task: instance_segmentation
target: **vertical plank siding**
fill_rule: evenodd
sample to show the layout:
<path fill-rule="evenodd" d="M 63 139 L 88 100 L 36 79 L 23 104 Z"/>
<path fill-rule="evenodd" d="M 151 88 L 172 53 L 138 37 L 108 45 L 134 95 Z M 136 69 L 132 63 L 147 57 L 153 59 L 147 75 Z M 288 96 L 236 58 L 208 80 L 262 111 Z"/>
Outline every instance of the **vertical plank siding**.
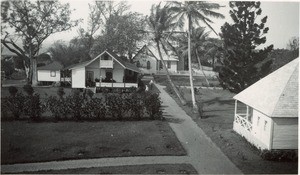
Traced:
<path fill-rule="evenodd" d="M 274 122 L 273 144 L 273 148 L 271 149 L 298 149 L 298 118 L 273 118 Z"/>

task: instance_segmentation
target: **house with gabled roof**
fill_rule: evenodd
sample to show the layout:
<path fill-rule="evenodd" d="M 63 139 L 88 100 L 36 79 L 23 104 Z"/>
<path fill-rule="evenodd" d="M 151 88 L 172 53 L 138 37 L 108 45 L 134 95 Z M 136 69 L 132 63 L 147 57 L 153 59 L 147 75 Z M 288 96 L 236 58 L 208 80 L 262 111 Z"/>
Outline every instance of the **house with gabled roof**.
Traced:
<path fill-rule="evenodd" d="M 119 88 L 124 88 L 137 87 L 138 77 L 140 71 L 135 65 L 128 62 L 122 59 L 114 53 L 106 50 L 94 58 L 94 59 L 73 65 L 72 65 L 64 69 L 71 70 L 71 87 L 74 88 L 102 87 Z"/>
<path fill-rule="evenodd" d="M 260 80 L 233 97 L 235 100 L 235 111 L 233 127 L 234 131 L 246 138 L 251 143 L 261 149 L 273 150 L 276 149 L 298 149 L 298 92 L 299 84 L 298 80 L 299 68 L 299 57 Z M 240 106 L 246 106 L 246 110 L 241 110 Z"/>
<path fill-rule="evenodd" d="M 59 82 L 61 79 L 61 70 L 63 67 L 63 65 L 56 61 L 53 61 L 53 62 L 44 66 L 38 67 L 37 68 L 37 81 L 43 83 L 48 83 Z"/>
<path fill-rule="evenodd" d="M 133 58 L 133 63 L 140 69 L 143 74 L 156 74 L 160 72 L 165 72 L 167 68 L 169 72 L 177 72 L 178 70 L 178 61 L 179 63 L 178 57 L 177 57 L 172 53 L 171 52 L 167 54 L 163 51 L 161 52 L 162 54 L 163 59 L 166 65 L 166 68 L 164 68 L 160 58 L 157 50 L 155 46 L 153 46 L 150 44 L 145 44 L 137 53 Z"/>

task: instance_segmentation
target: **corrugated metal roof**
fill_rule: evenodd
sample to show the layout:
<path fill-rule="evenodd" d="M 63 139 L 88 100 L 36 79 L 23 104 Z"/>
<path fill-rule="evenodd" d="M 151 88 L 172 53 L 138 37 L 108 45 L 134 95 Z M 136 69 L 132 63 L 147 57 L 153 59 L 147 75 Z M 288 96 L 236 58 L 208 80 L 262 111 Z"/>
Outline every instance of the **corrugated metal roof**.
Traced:
<path fill-rule="evenodd" d="M 240 101 L 265 114 L 270 117 L 298 117 L 298 89 L 299 85 L 298 81 L 299 67 L 299 57 L 289 63 L 263 78 L 235 96 L 233 98 Z"/>
<path fill-rule="evenodd" d="M 63 65 L 56 61 L 53 62 L 47 65 L 39 67 L 37 67 L 37 70 L 61 70 L 63 67 Z"/>

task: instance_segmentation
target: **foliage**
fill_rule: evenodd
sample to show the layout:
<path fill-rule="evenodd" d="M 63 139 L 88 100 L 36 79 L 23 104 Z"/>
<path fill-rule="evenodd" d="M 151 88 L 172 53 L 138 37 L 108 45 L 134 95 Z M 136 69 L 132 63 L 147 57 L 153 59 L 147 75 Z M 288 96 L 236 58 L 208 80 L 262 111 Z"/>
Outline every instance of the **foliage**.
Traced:
<path fill-rule="evenodd" d="M 27 115 L 34 121 L 39 121 L 41 119 L 41 115 L 44 110 L 45 110 L 45 106 L 41 103 L 40 96 L 39 94 L 35 93 L 34 94 L 26 96 L 25 95 L 24 110 L 25 115 Z"/>
<path fill-rule="evenodd" d="M 5 76 L 9 78 L 14 72 L 15 71 L 13 62 L 9 61 L 5 59 L 1 59 L 1 71 L 4 71 Z"/>
<path fill-rule="evenodd" d="M 61 98 L 63 98 L 64 94 L 65 96 L 64 88 L 63 87 L 59 87 L 57 91 L 57 95 Z"/>
<path fill-rule="evenodd" d="M 17 94 L 18 90 L 15 86 L 9 86 L 8 90 L 11 96 L 15 96 Z"/>
<path fill-rule="evenodd" d="M 271 161 L 288 162 L 297 162 L 298 160 L 298 150 L 266 150 L 262 150 L 260 154 L 261 157 L 265 160 Z"/>
<path fill-rule="evenodd" d="M 61 63 L 65 66 L 69 66 L 73 64 L 74 64 L 88 60 L 92 59 L 91 58 L 87 52 L 87 48 L 82 45 L 82 40 L 75 38 L 70 41 L 69 45 L 66 45 L 63 41 L 59 40 L 53 43 L 48 50 L 52 55 L 54 60 L 55 60 Z"/>
<path fill-rule="evenodd" d="M 144 103 L 145 109 L 149 116 L 153 119 L 162 117 L 162 113 L 161 108 L 162 103 L 160 99 L 159 94 L 155 93 L 147 92 L 145 92 Z"/>
<path fill-rule="evenodd" d="M 298 57 L 299 57 L 299 53 L 297 50 L 297 52 L 285 49 L 273 49 L 268 56 L 269 59 L 273 59 L 272 68 L 272 72 L 283 66 L 289 62 L 293 60 Z"/>
<path fill-rule="evenodd" d="M 71 12 L 69 4 L 62 4 L 58 1 L 31 1 L 25 0 L 23 1 L 5 1 L 1 2 L 2 11 L 1 12 L 2 23 L 1 24 L 2 29 L 1 33 L 2 33 L 1 43 L 10 51 L 16 54 L 26 62 L 25 66 L 29 69 L 28 80 L 30 84 L 32 81 L 36 84 L 36 59 L 33 57 L 36 56 L 39 51 L 42 44 L 51 34 L 59 32 L 68 30 L 74 26 L 76 26 L 79 20 L 73 21 L 70 18 Z M 23 44 L 21 48 L 16 42 L 15 38 L 21 39 Z"/>
<path fill-rule="evenodd" d="M 271 69 L 272 60 L 267 59 L 268 54 L 273 48 L 273 44 L 263 49 L 259 50 L 256 47 L 266 42 L 266 38 L 264 35 L 268 33 L 269 28 L 265 26 L 267 20 L 267 16 L 263 17 L 260 23 L 256 23 L 256 19 L 261 15 L 262 11 L 260 7 L 260 2 L 245 2 L 236 1 L 228 3 L 231 8 L 230 15 L 234 23 L 232 24 L 225 23 L 221 28 L 221 36 L 224 41 L 224 47 L 226 51 L 224 59 L 222 63 L 222 67 L 219 73 L 219 77 L 220 83 L 223 88 L 228 89 L 232 92 L 238 93 L 239 92 L 251 85 L 269 73 Z"/>
<path fill-rule="evenodd" d="M 109 48 L 111 50 L 118 54 L 122 55 L 127 54 L 130 60 L 133 53 L 137 52 L 138 47 L 137 43 L 142 40 L 144 36 L 144 31 L 145 21 L 144 17 L 140 14 L 136 13 L 128 13 L 123 15 L 113 15 L 115 14 L 110 15 L 106 22 L 106 23 L 103 35 L 98 36 L 95 41 L 94 45 L 93 50 L 97 50 L 98 54 L 105 50 Z"/>
<path fill-rule="evenodd" d="M 28 94 L 26 95 L 32 96 L 34 92 L 34 91 L 33 87 L 29 84 L 27 84 L 23 86 L 23 90 Z"/>
<path fill-rule="evenodd" d="M 79 90 L 76 89 L 75 91 L 74 89 L 70 95 L 66 97 L 67 108 L 69 109 L 71 114 L 73 118 L 77 120 L 81 120 L 81 118 L 83 115 L 84 103 L 84 99 L 82 95 L 81 95 Z"/>
<path fill-rule="evenodd" d="M 166 76 L 169 84 L 170 84 L 172 88 L 183 105 L 187 104 L 186 103 L 186 102 L 182 97 L 175 86 L 170 77 L 166 64 L 164 60 L 165 60 L 162 56 L 161 48 L 163 49 L 165 53 L 167 53 L 166 46 L 167 41 L 171 31 L 173 31 L 177 24 L 170 17 L 170 15 L 168 11 L 168 6 L 166 5 L 163 7 L 160 6 L 160 4 L 158 5 L 152 5 L 151 9 L 151 13 L 147 20 L 149 28 L 150 28 L 151 38 L 154 42 L 156 45 L 160 60 L 166 72 Z"/>
<path fill-rule="evenodd" d="M 172 6 L 170 10 L 173 15 L 174 20 L 179 21 L 176 23 L 182 23 L 187 20 L 188 32 L 188 61 L 190 78 L 191 92 L 193 107 L 194 112 L 196 112 L 197 108 L 194 91 L 194 88 L 192 74 L 192 58 L 191 54 L 192 50 L 191 45 L 191 37 L 192 29 L 194 25 L 199 26 L 199 22 L 202 22 L 207 26 L 215 33 L 217 33 L 215 31 L 210 24 L 212 22 L 210 18 L 212 17 L 217 18 L 223 18 L 225 17 L 221 14 L 215 11 L 221 7 L 220 4 L 201 1 L 187 1 L 183 2 L 171 2 Z M 198 59 L 199 65 L 201 65 L 200 60 L 198 54 L 198 48 L 196 49 L 195 52 Z M 201 32 L 204 37 L 206 36 L 202 33 L 200 28 L 200 34 Z M 207 80 L 206 78 L 207 83 L 209 84 Z M 182 29 L 182 24 L 181 27 Z"/>
<path fill-rule="evenodd" d="M 8 115 L 8 111 L 14 115 L 12 116 L 16 119 L 18 119 L 22 113 L 24 108 L 25 99 L 24 95 L 20 93 L 16 93 L 16 94 L 10 96 L 3 99 L 2 103 L 4 103 L 3 107 L 1 104 L 1 110 L 4 110 L 6 114 L 4 115 Z"/>
<path fill-rule="evenodd" d="M 67 117 L 70 112 L 65 99 L 64 100 L 63 96 L 59 98 L 58 98 L 55 96 L 49 96 L 51 97 L 47 98 L 46 105 L 47 107 L 55 118 L 55 119 L 59 120 L 63 118 L 67 118 Z"/>

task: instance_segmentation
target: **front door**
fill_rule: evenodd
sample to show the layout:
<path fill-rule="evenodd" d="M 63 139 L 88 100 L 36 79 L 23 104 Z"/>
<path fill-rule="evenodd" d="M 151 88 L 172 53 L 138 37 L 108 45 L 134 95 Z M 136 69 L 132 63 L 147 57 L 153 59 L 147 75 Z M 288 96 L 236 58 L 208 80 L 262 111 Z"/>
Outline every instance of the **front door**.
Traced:
<path fill-rule="evenodd" d="M 112 70 L 106 70 L 106 79 L 105 77 L 106 82 L 112 82 L 113 80 L 113 75 Z"/>

